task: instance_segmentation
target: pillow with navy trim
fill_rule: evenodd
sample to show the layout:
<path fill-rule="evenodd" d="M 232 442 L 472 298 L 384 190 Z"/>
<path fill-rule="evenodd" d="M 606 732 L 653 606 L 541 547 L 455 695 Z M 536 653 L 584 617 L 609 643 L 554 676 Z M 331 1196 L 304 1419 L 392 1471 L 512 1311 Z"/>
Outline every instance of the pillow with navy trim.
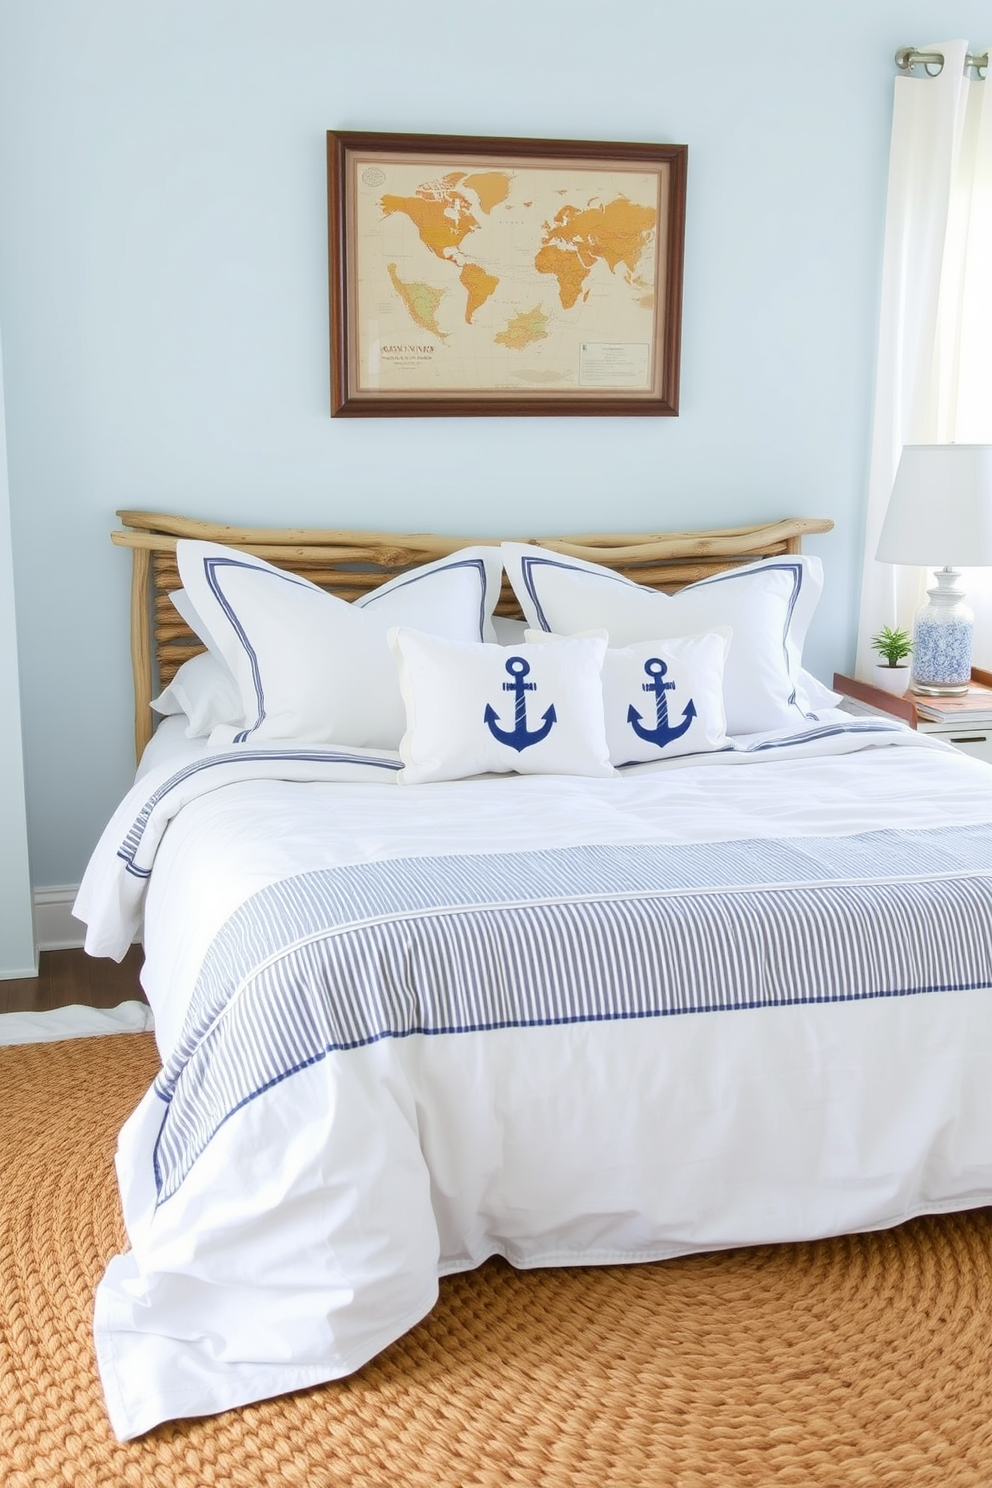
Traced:
<path fill-rule="evenodd" d="M 209 629 L 197 611 L 186 591 L 181 588 L 169 592 L 169 599 L 176 611 L 188 626 L 203 642 L 208 652 L 221 667 L 227 668 L 222 651 L 210 633 Z"/>
<path fill-rule="evenodd" d="M 492 640 L 491 616 L 503 578 L 498 547 L 471 547 L 400 575 L 352 603 L 330 595 L 311 582 L 242 551 L 207 542 L 180 539 L 176 554 L 188 612 L 196 619 L 195 631 L 229 668 L 240 692 L 243 715 L 240 725 L 219 725 L 211 734 L 212 743 L 294 740 L 396 749 L 404 728 L 404 712 L 397 675 L 386 637 L 390 629 L 403 623 L 452 640 L 481 642 Z"/>
<path fill-rule="evenodd" d="M 730 748 L 723 697 L 724 668 L 733 633 L 726 627 L 702 635 L 636 643 L 628 647 L 607 649 L 603 667 L 603 692 L 607 739 L 611 762 L 617 766 Z M 559 644 L 562 638 L 547 632 L 527 630 L 525 639 L 532 644 Z"/>
<path fill-rule="evenodd" d="M 552 645 L 503 645 L 452 642 L 401 626 L 389 632 L 408 722 L 398 750 L 404 766 L 398 778 L 402 784 L 422 784 L 490 773 L 555 774 L 601 777 L 612 776 L 604 717 L 602 679 L 605 639 L 569 638 Z"/>
<path fill-rule="evenodd" d="M 810 672 L 802 668 L 799 675 L 799 691 L 804 692 L 810 708 L 814 711 L 821 709 L 836 708 L 843 702 L 843 695 L 831 689 Z"/>
<path fill-rule="evenodd" d="M 185 714 L 187 720 L 186 737 L 191 738 L 208 737 L 214 728 L 220 725 L 242 726 L 244 721 L 240 692 L 232 675 L 224 663 L 207 650 L 189 659 L 178 668 L 171 682 L 151 704 L 152 709 L 163 715 Z"/>
<path fill-rule="evenodd" d="M 822 568 L 818 559 L 786 554 L 716 574 L 669 596 L 644 587 L 604 567 L 525 544 L 503 543 L 504 568 L 531 628 L 567 635 L 592 629 L 606 630 L 611 647 L 623 647 L 642 640 L 669 639 L 729 627 L 734 635 L 723 678 L 728 732 L 734 736 L 798 726 L 812 711 L 800 674 L 803 642 L 822 587 Z"/>

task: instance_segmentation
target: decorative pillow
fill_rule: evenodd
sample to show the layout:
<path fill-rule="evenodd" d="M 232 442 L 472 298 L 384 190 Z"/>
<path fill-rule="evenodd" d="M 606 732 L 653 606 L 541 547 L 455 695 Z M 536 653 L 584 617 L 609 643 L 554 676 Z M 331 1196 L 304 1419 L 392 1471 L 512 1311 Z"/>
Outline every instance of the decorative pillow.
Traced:
<path fill-rule="evenodd" d="M 161 714 L 185 714 L 187 719 L 186 737 L 191 738 L 208 737 L 216 726 L 227 725 L 240 728 L 244 721 L 240 691 L 228 668 L 208 651 L 191 658 L 180 666 L 168 687 L 150 705 Z"/>
<path fill-rule="evenodd" d="M 499 550 L 491 545 L 469 548 L 403 574 L 353 603 L 331 596 L 307 580 L 243 552 L 211 543 L 182 540 L 176 545 L 179 571 L 198 635 L 218 653 L 235 678 L 241 698 L 243 720 L 238 727 L 218 726 L 213 742 L 290 739 L 396 749 L 404 729 L 404 715 L 398 680 L 386 637 L 390 629 L 403 623 L 452 640 L 479 642 L 492 639 L 491 616 L 502 580 Z"/>
<path fill-rule="evenodd" d="M 527 625 L 526 621 L 510 617 L 493 615 L 494 638 L 496 643 L 504 646 L 524 644 Z"/>
<path fill-rule="evenodd" d="M 822 569 L 818 559 L 786 555 L 720 573 L 669 596 L 638 585 L 604 567 L 523 544 L 505 543 L 502 549 L 506 571 L 531 628 L 569 635 L 592 628 L 607 630 L 611 646 L 622 647 L 638 641 L 700 634 L 727 625 L 734 633 L 725 671 L 723 692 L 730 734 L 755 733 L 794 725 L 811 712 L 800 678 L 802 645 L 822 587 Z"/>
<path fill-rule="evenodd" d="M 180 588 L 169 593 L 170 602 L 187 625 L 203 642 L 209 652 L 220 666 L 228 670 L 222 651 L 210 633 L 209 629 L 197 611 L 185 589 Z"/>
<path fill-rule="evenodd" d="M 458 779 L 483 773 L 562 774 L 603 777 L 614 773 L 609 761 L 603 708 L 602 669 L 606 646 L 603 639 L 573 638 L 550 645 L 503 646 L 445 641 L 405 627 L 390 632 L 408 724 L 399 747 L 404 766 L 398 780 L 407 784 Z"/>
<path fill-rule="evenodd" d="M 837 708 L 843 700 L 843 695 L 831 689 L 811 673 L 801 668 L 799 676 L 799 685 L 798 692 L 804 694 L 810 709 L 815 711 L 820 709 Z"/>
<path fill-rule="evenodd" d="M 616 766 L 729 748 L 723 697 L 724 666 L 733 633 L 724 627 L 702 635 L 636 643 L 628 647 L 607 649 L 603 667 L 603 691 L 607 738 L 611 760 Z M 545 632 L 528 630 L 525 639 L 532 644 L 560 643 L 562 638 Z"/>

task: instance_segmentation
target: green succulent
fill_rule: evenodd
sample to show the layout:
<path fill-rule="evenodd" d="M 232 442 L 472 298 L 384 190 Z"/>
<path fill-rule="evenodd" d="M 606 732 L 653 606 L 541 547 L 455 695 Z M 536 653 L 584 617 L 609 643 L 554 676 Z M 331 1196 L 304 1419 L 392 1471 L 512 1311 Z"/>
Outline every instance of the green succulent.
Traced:
<path fill-rule="evenodd" d="M 904 661 L 911 653 L 913 648 L 910 631 L 884 626 L 871 640 L 871 645 L 888 666 L 895 666 Z"/>

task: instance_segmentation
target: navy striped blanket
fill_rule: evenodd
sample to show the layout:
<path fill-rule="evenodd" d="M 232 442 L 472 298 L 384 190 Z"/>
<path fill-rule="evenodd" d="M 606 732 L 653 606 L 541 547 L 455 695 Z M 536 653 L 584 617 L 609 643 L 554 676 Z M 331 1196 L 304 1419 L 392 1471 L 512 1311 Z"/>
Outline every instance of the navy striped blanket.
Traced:
<path fill-rule="evenodd" d="M 314 1062 L 388 1038 L 455 1036 L 472 1031 L 668 1016 L 951 991 L 992 986 L 992 827 L 877 832 L 853 836 L 755 840 L 692 845 L 590 846 L 538 851 L 393 859 L 310 872 L 275 884 L 254 895 L 227 922 L 205 959 L 181 1038 L 155 1085 L 165 1108 L 154 1161 L 159 1203 L 171 1196 L 219 1126 L 242 1106 Z"/>

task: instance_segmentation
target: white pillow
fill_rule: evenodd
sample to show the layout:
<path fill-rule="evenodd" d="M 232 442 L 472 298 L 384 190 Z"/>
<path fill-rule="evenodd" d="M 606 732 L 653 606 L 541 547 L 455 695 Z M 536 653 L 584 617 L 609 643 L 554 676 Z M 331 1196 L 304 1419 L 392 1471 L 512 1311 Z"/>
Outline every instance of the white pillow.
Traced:
<path fill-rule="evenodd" d="M 228 668 L 208 651 L 193 657 L 180 666 L 168 687 L 150 704 L 160 714 L 185 714 L 187 719 L 186 737 L 190 738 L 207 737 L 215 727 L 222 725 L 243 726 L 244 720 L 240 691 Z"/>
<path fill-rule="evenodd" d="M 843 695 L 833 690 L 805 669 L 801 669 L 799 676 L 799 691 L 804 694 L 810 708 L 815 711 L 820 709 L 837 708 L 843 700 Z"/>
<path fill-rule="evenodd" d="M 494 638 L 496 643 L 504 646 L 524 643 L 527 623 L 514 617 L 509 617 L 493 615 Z"/>
<path fill-rule="evenodd" d="M 228 670 L 222 651 L 210 633 L 208 628 L 196 609 L 186 591 L 182 588 L 169 592 L 170 602 L 189 628 L 202 640 L 208 651 L 222 667 Z"/>
<path fill-rule="evenodd" d="M 733 633 L 724 627 L 702 635 L 636 643 L 628 647 L 607 649 L 603 667 L 603 689 L 607 739 L 612 763 L 622 765 L 729 748 L 723 697 L 724 668 Z M 559 643 L 562 638 L 546 632 L 527 630 L 526 641 L 535 644 Z"/>
<path fill-rule="evenodd" d="M 238 683 L 244 719 L 239 727 L 219 726 L 212 734 L 213 743 L 292 739 L 396 749 L 404 729 L 404 713 L 396 671 L 386 639 L 389 629 L 403 623 L 455 641 L 492 640 L 491 613 L 499 594 L 502 574 L 499 550 L 491 545 L 468 548 L 395 578 L 352 604 L 333 596 L 306 580 L 241 551 L 206 542 L 182 540 L 176 545 L 179 571 L 199 636 L 220 655 Z"/>
<path fill-rule="evenodd" d="M 445 641 L 405 627 L 389 631 L 408 722 L 399 748 L 404 767 L 397 779 L 406 784 L 451 780 L 487 773 L 560 774 L 601 777 L 614 775 L 609 759 L 603 708 L 602 669 L 606 646 L 603 639 L 576 638 L 549 645 L 507 647 Z"/>
<path fill-rule="evenodd" d="M 818 559 L 788 555 L 722 572 L 669 596 L 638 585 L 604 567 L 523 544 L 504 543 L 502 549 L 507 575 L 531 627 L 569 636 L 583 630 L 606 629 L 612 647 L 623 647 L 638 641 L 698 634 L 726 626 L 734 632 L 725 672 L 723 692 L 730 734 L 755 733 L 794 725 L 810 713 L 809 702 L 800 680 L 802 643 L 822 588 L 822 569 Z"/>

